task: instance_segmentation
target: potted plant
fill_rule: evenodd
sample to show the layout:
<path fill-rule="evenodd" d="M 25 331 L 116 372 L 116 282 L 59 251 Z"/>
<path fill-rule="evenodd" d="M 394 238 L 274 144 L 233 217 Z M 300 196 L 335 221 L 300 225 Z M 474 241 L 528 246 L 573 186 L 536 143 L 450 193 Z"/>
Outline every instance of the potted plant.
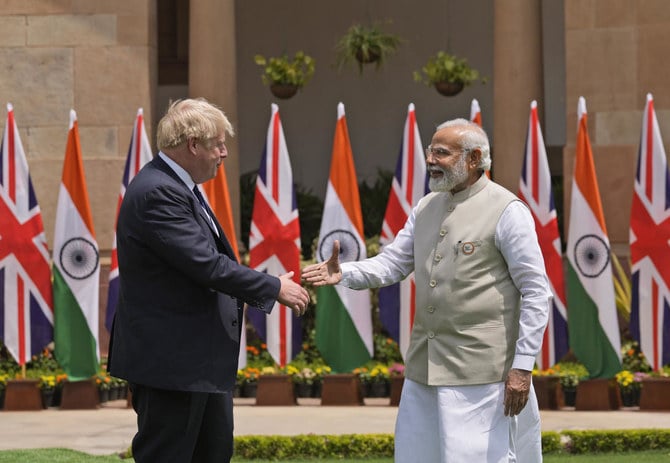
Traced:
<path fill-rule="evenodd" d="M 298 51 L 291 60 L 287 54 L 276 57 L 267 58 L 259 54 L 254 57 L 255 63 L 263 68 L 263 73 L 261 77 L 264 84 L 269 86 L 271 91 L 277 98 L 286 99 L 295 95 L 298 90 L 308 83 L 315 71 L 315 60 L 301 51 Z"/>
<path fill-rule="evenodd" d="M 357 63 L 361 75 L 363 71 L 363 65 L 367 63 L 375 63 L 378 70 L 381 67 L 389 56 L 394 53 L 402 42 L 402 39 L 396 35 L 384 33 L 377 22 L 370 26 L 365 26 L 358 24 L 352 25 L 337 43 L 335 49 L 337 57 L 337 65 L 340 70 L 345 66 L 351 63 Z"/>
<path fill-rule="evenodd" d="M 294 366 L 289 365 L 286 371 L 290 374 L 295 385 L 296 395 L 299 397 L 313 397 L 313 387 L 316 374 L 314 370 L 309 366 L 305 366 L 300 369 Z"/>
<path fill-rule="evenodd" d="M 465 58 L 460 58 L 442 51 L 438 51 L 436 55 L 430 57 L 424 67 L 419 71 L 414 71 L 414 80 L 417 82 L 422 82 L 429 86 L 434 86 L 439 93 L 446 96 L 452 96 L 458 94 L 464 87 L 469 85 L 479 79 L 479 72 L 471 67 Z"/>
<path fill-rule="evenodd" d="M 618 385 L 621 397 L 622 403 L 624 407 L 630 407 L 639 405 L 641 379 L 642 380 L 647 374 L 638 372 L 634 373 L 628 370 L 622 370 L 615 375 L 616 380 Z"/>
<path fill-rule="evenodd" d="M 370 382 L 369 391 L 370 397 L 389 397 L 389 389 L 390 375 L 388 367 L 385 365 L 378 363 L 371 368 L 369 372 Z"/>
<path fill-rule="evenodd" d="M 258 379 L 260 375 L 260 369 L 253 367 L 246 367 L 243 371 L 245 377 L 242 390 L 242 397 L 255 397 L 257 391 Z"/>
<path fill-rule="evenodd" d="M 95 383 L 98 390 L 99 398 L 99 403 L 104 403 L 110 400 L 111 381 L 111 377 L 105 373 L 101 372 L 96 375 L 95 379 Z"/>
<path fill-rule="evenodd" d="M 576 362 L 559 362 L 552 368 L 559 377 L 559 382 L 563 392 L 564 406 L 575 406 L 576 400 L 577 387 L 581 380 L 588 379 L 589 375 L 588 371 L 584 365 Z"/>
<path fill-rule="evenodd" d="M 41 393 L 43 408 L 47 408 L 52 406 L 52 402 L 56 386 L 56 375 L 41 375 L 39 379 L 40 379 L 39 386 Z"/>

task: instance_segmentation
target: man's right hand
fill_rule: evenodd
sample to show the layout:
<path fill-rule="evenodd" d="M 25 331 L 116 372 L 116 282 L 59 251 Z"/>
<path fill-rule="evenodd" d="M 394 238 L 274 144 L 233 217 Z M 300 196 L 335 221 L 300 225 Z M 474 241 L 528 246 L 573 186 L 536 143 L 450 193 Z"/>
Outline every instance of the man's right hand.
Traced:
<path fill-rule="evenodd" d="M 316 286 L 335 285 L 341 281 L 342 275 L 339 263 L 339 256 L 340 248 L 339 241 L 335 240 L 333 243 L 333 249 L 332 254 L 328 261 L 310 265 L 306 267 L 302 270 L 302 280 Z"/>
<path fill-rule="evenodd" d="M 280 276 L 281 287 L 277 299 L 281 304 L 291 308 L 296 316 L 300 316 L 304 314 L 310 299 L 308 291 L 292 280 L 294 273 L 292 270 L 291 272 Z"/>

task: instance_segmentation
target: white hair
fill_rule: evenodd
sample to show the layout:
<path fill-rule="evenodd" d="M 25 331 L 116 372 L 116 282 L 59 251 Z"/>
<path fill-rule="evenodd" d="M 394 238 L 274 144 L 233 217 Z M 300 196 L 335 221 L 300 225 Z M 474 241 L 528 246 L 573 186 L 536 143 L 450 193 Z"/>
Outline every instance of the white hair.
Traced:
<path fill-rule="evenodd" d="M 462 150 L 470 152 L 475 149 L 479 149 L 481 153 L 480 163 L 477 167 L 482 170 L 489 171 L 491 167 L 490 149 L 488 137 L 486 133 L 478 124 L 463 118 L 452 119 L 437 126 L 436 131 L 450 127 L 458 127 L 459 143 Z"/>

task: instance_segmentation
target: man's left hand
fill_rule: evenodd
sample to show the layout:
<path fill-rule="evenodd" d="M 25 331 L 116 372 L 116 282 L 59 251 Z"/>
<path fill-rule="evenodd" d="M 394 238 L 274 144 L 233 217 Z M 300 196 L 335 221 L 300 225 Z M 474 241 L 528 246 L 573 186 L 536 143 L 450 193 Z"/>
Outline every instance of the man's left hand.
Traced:
<path fill-rule="evenodd" d="M 530 371 L 518 369 L 510 369 L 505 385 L 504 406 L 504 412 L 505 416 L 514 416 L 519 414 L 526 404 L 529 397 L 532 372 Z"/>

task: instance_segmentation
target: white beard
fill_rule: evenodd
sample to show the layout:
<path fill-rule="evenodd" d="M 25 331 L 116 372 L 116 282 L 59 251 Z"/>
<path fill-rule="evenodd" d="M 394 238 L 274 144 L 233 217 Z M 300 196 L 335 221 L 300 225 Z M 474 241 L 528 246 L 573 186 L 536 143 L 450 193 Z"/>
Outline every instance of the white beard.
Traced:
<path fill-rule="evenodd" d="M 438 178 L 429 177 L 429 189 L 433 192 L 448 192 L 467 180 L 469 175 L 466 162 L 466 156 L 464 152 L 461 156 L 459 160 L 451 169 L 447 170 L 437 166 L 429 167 L 429 171 L 438 171 L 443 173 L 443 177 Z"/>

